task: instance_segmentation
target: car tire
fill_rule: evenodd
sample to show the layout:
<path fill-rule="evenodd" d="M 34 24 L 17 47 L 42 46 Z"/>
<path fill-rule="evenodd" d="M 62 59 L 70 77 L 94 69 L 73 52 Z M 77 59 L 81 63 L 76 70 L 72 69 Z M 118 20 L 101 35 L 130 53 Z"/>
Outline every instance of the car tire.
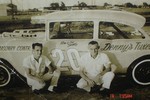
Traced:
<path fill-rule="evenodd" d="M 131 64 L 127 70 L 127 76 L 129 80 L 132 84 L 136 84 L 144 86 L 150 85 L 150 56 L 146 56 L 142 57 L 136 60 Z"/>
<path fill-rule="evenodd" d="M 0 87 L 5 87 L 10 85 L 12 79 L 11 70 L 6 67 L 5 65 L 1 64 L 0 65 Z"/>

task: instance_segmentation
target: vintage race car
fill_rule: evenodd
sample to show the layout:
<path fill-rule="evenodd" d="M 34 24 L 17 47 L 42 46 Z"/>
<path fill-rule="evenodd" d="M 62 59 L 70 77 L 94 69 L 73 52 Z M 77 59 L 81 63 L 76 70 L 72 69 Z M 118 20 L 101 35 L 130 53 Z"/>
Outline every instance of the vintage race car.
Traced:
<path fill-rule="evenodd" d="M 31 45 L 36 42 L 44 44 L 44 49 L 43 54 L 56 64 L 61 70 L 63 74 L 68 75 L 72 75 L 79 74 L 79 60 L 82 55 L 88 51 L 87 46 L 89 42 L 93 40 L 97 41 L 100 45 L 100 52 L 106 53 L 109 57 L 111 61 L 113 66 L 117 66 L 116 67 L 115 73 L 120 73 L 127 74 L 128 79 L 140 85 L 150 85 L 150 39 L 149 35 L 142 30 L 145 23 L 145 18 L 141 16 L 134 13 L 124 11 L 104 10 L 77 10 L 73 11 L 59 11 L 47 14 L 46 15 L 34 16 L 30 19 L 32 24 L 45 24 L 45 34 L 43 38 L 14 38 L 6 39 L 4 38 L 0 39 L 0 87 L 8 86 L 11 81 L 12 75 L 13 72 L 19 76 L 24 76 L 25 71 L 22 65 L 23 60 L 26 56 L 30 55 L 32 50 Z"/>

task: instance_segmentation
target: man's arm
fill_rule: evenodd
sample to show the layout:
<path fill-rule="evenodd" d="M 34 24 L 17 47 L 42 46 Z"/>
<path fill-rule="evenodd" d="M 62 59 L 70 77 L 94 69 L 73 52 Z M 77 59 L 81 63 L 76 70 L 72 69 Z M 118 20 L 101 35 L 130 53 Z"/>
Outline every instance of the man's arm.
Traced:
<path fill-rule="evenodd" d="M 94 86 L 95 82 L 94 84 L 94 81 L 88 78 L 84 70 L 84 68 L 80 67 L 80 71 L 78 72 L 80 72 L 80 76 L 85 80 L 87 81 L 90 86 Z"/>
<path fill-rule="evenodd" d="M 53 73 L 55 71 L 60 71 L 60 70 L 55 64 L 51 63 L 50 63 L 48 67 L 49 69 L 49 73 Z"/>
<path fill-rule="evenodd" d="M 99 81 L 99 78 L 103 76 L 103 75 L 111 70 L 111 63 L 106 65 L 108 67 L 104 67 L 106 68 L 100 73 L 96 76 L 94 80 L 95 80 L 95 83 L 98 79 Z"/>
<path fill-rule="evenodd" d="M 31 74 L 31 69 L 29 68 L 25 68 L 25 69 L 27 76 L 28 77 L 34 80 L 36 80 L 42 83 L 45 82 L 39 77 L 37 77 Z"/>
<path fill-rule="evenodd" d="M 106 54 L 104 55 L 103 56 L 104 61 L 103 59 L 103 65 L 105 68 L 100 74 L 102 77 L 107 71 L 108 73 L 111 69 L 111 63 L 108 56 Z"/>
<path fill-rule="evenodd" d="M 111 69 L 111 63 L 108 64 L 104 66 L 106 66 L 104 70 L 102 71 L 104 72 L 99 73 L 103 76 L 107 71 L 108 73 Z"/>
<path fill-rule="evenodd" d="M 116 71 L 117 67 L 115 64 L 111 64 L 111 72 L 115 73 L 114 72 Z"/>

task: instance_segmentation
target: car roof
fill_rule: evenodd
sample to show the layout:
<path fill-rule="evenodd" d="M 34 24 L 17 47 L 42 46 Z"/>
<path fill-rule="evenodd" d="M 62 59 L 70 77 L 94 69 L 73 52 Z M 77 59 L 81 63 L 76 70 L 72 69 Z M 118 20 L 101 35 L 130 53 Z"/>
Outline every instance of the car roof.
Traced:
<path fill-rule="evenodd" d="M 57 21 L 92 21 L 96 20 L 95 21 L 99 20 L 100 21 L 113 22 L 120 23 L 131 26 L 138 29 L 144 26 L 144 25 L 146 21 L 146 20 L 143 16 L 133 13 L 125 11 L 106 10 L 73 10 L 69 11 L 58 11 L 51 13 L 39 16 L 33 16 L 31 19 L 31 23 L 35 24 L 39 23 L 43 23 Z"/>

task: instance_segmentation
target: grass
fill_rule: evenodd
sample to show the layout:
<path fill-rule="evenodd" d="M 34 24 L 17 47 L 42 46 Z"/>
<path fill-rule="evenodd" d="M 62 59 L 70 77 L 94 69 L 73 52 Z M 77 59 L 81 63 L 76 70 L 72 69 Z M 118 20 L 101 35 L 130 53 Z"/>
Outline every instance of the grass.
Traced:
<path fill-rule="evenodd" d="M 139 13 L 150 13 L 150 8 L 125 8 L 126 11 L 134 12 Z"/>
<path fill-rule="evenodd" d="M 13 17 L 15 18 L 13 21 L 12 16 L 0 16 L 0 22 L 5 22 L 18 21 L 30 20 L 32 15 L 18 15 L 20 16 L 17 15 Z"/>

